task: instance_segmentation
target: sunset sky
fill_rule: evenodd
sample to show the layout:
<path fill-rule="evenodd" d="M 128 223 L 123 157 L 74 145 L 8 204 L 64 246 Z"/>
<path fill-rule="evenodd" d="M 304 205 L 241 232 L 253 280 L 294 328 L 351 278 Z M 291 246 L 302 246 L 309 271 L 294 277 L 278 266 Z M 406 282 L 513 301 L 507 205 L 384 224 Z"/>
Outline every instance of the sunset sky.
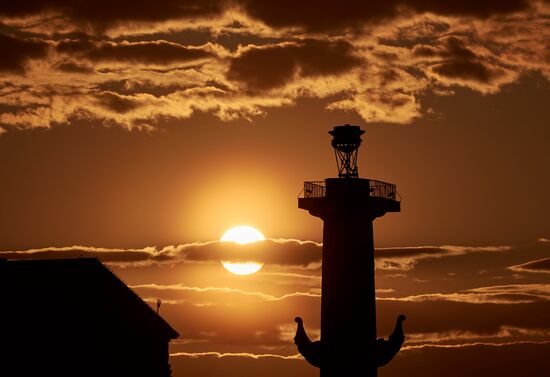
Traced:
<path fill-rule="evenodd" d="M 293 342 L 295 316 L 300 314 L 311 337 L 319 337 L 322 222 L 296 207 L 303 182 L 338 176 L 328 130 L 345 123 L 358 125 L 366 131 L 359 154 L 359 176 L 395 183 L 402 198 L 402 211 L 375 220 L 376 269 L 379 337 L 390 334 L 396 314 L 407 313 L 405 347 L 392 363 L 378 371 L 380 376 L 541 376 L 550 371 L 550 1 L 509 0 L 297 1 L 209 0 L 105 1 L 1 1 L 0 7 L 0 257 L 18 259 L 90 256 L 100 258 L 152 306 L 162 298 L 161 314 L 181 335 L 170 347 L 173 376 L 317 376 L 319 371 L 300 358 Z M 218 242 L 226 230 L 243 223 L 259 229 L 268 240 L 245 245 Z M 222 267 L 221 260 L 253 260 L 264 264 L 260 272 L 245 276 L 234 275 Z"/>

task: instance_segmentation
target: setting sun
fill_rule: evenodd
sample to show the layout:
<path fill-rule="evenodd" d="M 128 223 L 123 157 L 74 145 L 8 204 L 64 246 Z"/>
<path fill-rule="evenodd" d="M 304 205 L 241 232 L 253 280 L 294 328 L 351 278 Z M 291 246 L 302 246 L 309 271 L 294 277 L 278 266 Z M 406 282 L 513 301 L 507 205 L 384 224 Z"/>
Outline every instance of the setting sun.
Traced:
<path fill-rule="evenodd" d="M 246 244 L 265 240 L 264 236 L 261 232 L 254 228 L 249 226 L 238 226 L 230 229 L 226 231 L 223 235 L 220 240 L 222 242 L 234 242 L 238 244 Z"/>
<path fill-rule="evenodd" d="M 234 263 L 226 261 L 221 261 L 222 265 L 230 272 L 237 275 L 249 275 L 257 272 L 263 267 L 263 263 L 253 262 Z"/>
<path fill-rule="evenodd" d="M 237 226 L 226 231 L 220 239 L 221 242 L 233 242 L 240 245 L 248 244 L 260 241 L 265 241 L 265 237 L 261 232 L 254 228 L 249 226 Z M 263 263 L 251 261 L 247 262 L 235 262 L 222 260 L 221 262 L 224 267 L 230 272 L 237 275 L 249 275 L 258 272 L 263 267 Z"/>

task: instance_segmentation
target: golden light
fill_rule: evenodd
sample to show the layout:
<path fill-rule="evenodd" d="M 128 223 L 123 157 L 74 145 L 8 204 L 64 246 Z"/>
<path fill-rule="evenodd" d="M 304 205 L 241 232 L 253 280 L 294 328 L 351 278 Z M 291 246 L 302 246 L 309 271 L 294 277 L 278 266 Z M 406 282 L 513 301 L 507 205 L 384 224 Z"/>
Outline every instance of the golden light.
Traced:
<path fill-rule="evenodd" d="M 220 239 L 221 242 L 233 242 L 242 245 L 265 240 L 264 236 L 261 232 L 254 228 L 249 226 L 237 226 L 226 231 Z M 230 272 L 237 275 L 249 275 L 258 272 L 263 267 L 263 263 L 251 261 L 247 262 L 235 262 L 222 260 L 221 262 L 224 267 Z"/>
<path fill-rule="evenodd" d="M 249 275 L 259 271 L 263 267 L 263 263 L 251 262 L 238 263 L 234 263 L 226 261 L 221 261 L 222 265 L 230 272 L 237 275 Z"/>
<path fill-rule="evenodd" d="M 265 240 L 264 236 L 261 232 L 254 228 L 249 226 L 237 226 L 226 231 L 221 238 L 220 241 L 225 242 L 234 242 L 238 244 L 246 244 Z"/>

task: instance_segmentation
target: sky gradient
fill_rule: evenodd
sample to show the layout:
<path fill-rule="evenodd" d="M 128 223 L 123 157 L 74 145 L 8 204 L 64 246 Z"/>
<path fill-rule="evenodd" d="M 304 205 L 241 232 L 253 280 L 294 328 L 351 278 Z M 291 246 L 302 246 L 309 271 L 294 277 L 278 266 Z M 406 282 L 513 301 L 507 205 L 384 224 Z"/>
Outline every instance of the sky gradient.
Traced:
<path fill-rule="evenodd" d="M 550 138 L 550 2 L 511 0 L 478 2 L 417 0 L 376 2 L 337 1 L 228 1 L 82 2 L 59 0 L 0 4 L 0 96 L 0 257 L 13 258 L 99 257 L 152 306 L 162 298 L 161 313 L 182 336 L 171 347 L 173 376 L 318 375 L 316 370 L 298 357 L 293 341 L 294 316 L 300 313 L 311 336 L 319 335 L 322 222 L 296 207 L 303 181 L 337 176 L 328 130 L 347 122 L 366 129 L 359 155 L 359 176 L 395 183 L 403 199 L 401 214 L 388 214 L 375 222 L 379 336 L 388 336 L 397 313 L 407 313 L 405 347 L 392 363 L 380 370 L 380 376 L 501 375 L 539 376 L 550 370 L 546 356 L 550 350 L 550 222 L 550 184 L 548 142 Z M 217 242 L 226 230 L 245 223 L 263 231 L 267 241 L 241 246 Z M 243 258 L 261 261 L 265 267 L 253 276 L 236 276 L 223 269 L 220 260 Z"/>

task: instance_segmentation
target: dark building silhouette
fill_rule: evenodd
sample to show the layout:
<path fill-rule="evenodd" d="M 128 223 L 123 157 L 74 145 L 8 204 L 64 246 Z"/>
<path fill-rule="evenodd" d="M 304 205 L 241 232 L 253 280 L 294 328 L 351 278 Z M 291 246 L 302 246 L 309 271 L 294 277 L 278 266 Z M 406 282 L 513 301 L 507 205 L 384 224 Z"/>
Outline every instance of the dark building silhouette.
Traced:
<path fill-rule="evenodd" d="M 168 357 L 168 345 L 170 340 L 178 337 L 178 333 L 109 269 L 94 257 L 73 259 L 43 260 L 0 260 L 0 376 L 10 377 L 25 376 L 90 376 L 169 377 L 171 373 Z"/>
<path fill-rule="evenodd" d="M 404 340 L 402 325 L 405 316 L 398 317 L 394 331 L 388 340 L 377 339 L 376 322 L 373 221 L 388 212 L 400 212 L 400 200 L 394 184 L 358 177 L 357 151 L 361 143 L 361 136 L 364 132 L 357 126 L 344 125 L 335 127 L 330 132 L 338 166 L 338 178 L 329 178 L 322 181 L 304 183 L 303 195 L 298 199 L 298 207 L 308 210 L 311 215 L 321 218 L 324 222 L 323 235 L 321 323 L 321 341 L 311 342 L 307 336 L 301 318 L 295 318 L 298 325 L 295 341 L 299 351 L 311 364 L 320 368 L 322 377 L 334 377 L 360 375 L 372 377 L 377 375 L 377 368 L 388 363 L 399 350 Z"/>

